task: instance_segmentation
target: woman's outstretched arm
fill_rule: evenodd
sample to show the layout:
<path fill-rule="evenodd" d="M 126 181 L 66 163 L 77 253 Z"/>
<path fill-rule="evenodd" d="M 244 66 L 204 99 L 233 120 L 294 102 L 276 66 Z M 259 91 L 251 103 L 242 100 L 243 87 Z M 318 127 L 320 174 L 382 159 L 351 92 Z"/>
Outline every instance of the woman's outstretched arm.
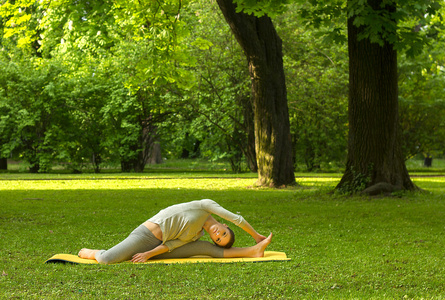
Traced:
<path fill-rule="evenodd" d="M 258 243 L 266 239 L 266 237 L 258 233 L 241 215 L 235 214 L 231 212 L 224 208 L 214 201 L 209 199 L 201 200 L 205 209 L 211 213 L 219 216 L 224 219 L 233 223 L 241 228 L 252 236 L 255 240 Z"/>
<path fill-rule="evenodd" d="M 243 228 L 242 226 L 241 228 L 248 233 L 255 239 L 256 243 L 260 243 L 262 241 L 266 239 L 266 237 L 260 234 L 245 220 Z"/>

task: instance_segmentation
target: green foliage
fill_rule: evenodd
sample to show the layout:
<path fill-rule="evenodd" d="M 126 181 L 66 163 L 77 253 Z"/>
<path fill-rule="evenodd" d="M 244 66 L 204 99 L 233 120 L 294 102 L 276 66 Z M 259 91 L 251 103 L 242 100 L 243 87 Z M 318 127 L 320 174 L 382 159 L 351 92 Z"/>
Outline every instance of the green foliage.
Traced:
<path fill-rule="evenodd" d="M 126 165 L 131 170 L 143 164 L 153 143 L 161 143 L 164 157 L 175 158 L 187 153 L 214 161 L 225 160 L 230 162 L 232 170 L 237 172 L 246 170 L 244 162 L 249 154 L 251 109 L 248 69 L 242 52 L 213 1 L 74 1 L 3 1 L 0 10 L 0 101 L 0 156 L 26 160 L 33 171 L 48 172 L 53 164 L 62 164 L 72 171 L 80 171 L 93 164 L 96 171 L 108 165 Z M 442 153 L 444 137 L 442 92 L 444 87 L 443 73 L 442 8 L 437 1 L 407 1 L 400 3 L 394 12 L 386 9 L 394 3 L 386 0 L 384 7 L 372 8 L 363 1 L 250 1 L 238 0 L 238 9 L 261 16 L 265 14 L 272 16 L 283 42 L 291 126 L 296 165 L 315 171 L 342 167 L 345 156 L 347 131 L 347 79 L 346 18 L 355 16 L 355 24 L 366 27 L 363 37 L 380 43 L 385 39 L 393 41 L 400 51 L 400 108 L 403 139 L 407 158 L 419 153 Z M 419 52 L 426 42 L 427 51 Z M 414 60 L 411 54 L 419 54 Z"/>
<path fill-rule="evenodd" d="M 265 0 L 261 1 L 253 0 L 237 0 L 233 1 L 237 4 L 237 12 L 244 12 L 248 14 L 254 14 L 258 17 L 263 17 L 261 16 L 267 15 L 271 17 L 281 14 L 286 10 L 286 6 L 284 6 L 290 2 L 289 0 Z"/>
<path fill-rule="evenodd" d="M 318 171 L 323 165 L 324 169 L 332 167 L 336 163 L 341 164 L 345 156 L 347 140 L 347 102 L 348 80 L 347 76 L 348 64 L 347 48 L 343 45 L 326 44 L 322 35 L 324 28 L 310 31 L 304 29 L 297 16 L 298 6 L 294 5 L 283 15 L 275 20 L 277 30 L 283 39 L 284 61 L 287 83 L 288 98 L 292 137 L 296 164 L 304 163 L 308 171 Z"/>
<path fill-rule="evenodd" d="M 325 33 L 329 41 L 343 42 L 346 41 L 344 26 L 339 24 L 337 20 L 353 19 L 353 24 L 363 29 L 360 34 L 359 39 L 368 39 L 372 42 L 382 45 L 385 41 L 394 45 L 395 49 L 406 52 L 410 56 L 414 56 L 420 54 L 426 45 L 433 42 L 432 36 L 428 34 L 431 25 L 436 18 L 442 18 L 442 11 L 441 13 L 442 2 L 438 1 L 426 0 L 421 1 L 413 0 L 400 2 L 394 1 L 382 1 L 380 6 L 374 7 L 366 1 L 360 0 L 334 0 L 330 1 L 305 1 L 301 11 L 301 16 L 308 24 L 317 28 L 321 27 L 325 29 Z"/>
<path fill-rule="evenodd" d="M 343 195 L 352 195 L 360 192 L 366 189 L 371 181 L 370 175 L 371 171 L 368 172 L 368 174 L 364 174 L 353 169 L 351 170 L 352 176 L 353 178 L 345 184 L 341 186 L 342 187 L 336 189 L 336 192 Z"/>
<path fill-rule="evenodd" d="M 180 115 L 175 118 L 177 125 L 168 127 L 169 133 L 163 128 L 163 140 L 168 143 L 169 150 L 178 156 L 185 151 L 195 156 L 198 150 L 202 156 L 215 161 L 223 159 L 231 161 L 232 171 L 238 172 L 242 171 L 241 162 L 243 155 L 246 151 L 247 129 L 245 124 L 244 107 L 250 104 L 249 77 L 245 65 L 245 59 L 240 48 L 232 35 L 216 5 L 211 5 L 204 1 L 197 1 L 189 7 L 184 17 L 195 29 L 185 41 L 190 45 L 189 52 L 192 57 L 196 58 L 196 63 L 192 69 L 197 81 L 195 88 L 165 95 L 168 99 L 177 98 L 176 103 L 180 103 L 182 109 Z M 177 132 L 174 138 L 169 138 L 171 131 Z"/>
<path fill-rule="evenodd" d="M 317 1 L 293 1 L 296 2 L 301 2 L 296 11 L 306 28 L 315 28 L 318 36 L 323 38 L 326 43 L 332 43 L 343 44 L 347 42 L 346 23 L 347 15 L 345 14 L 346 8 L 346 1 L 342 0 L 333 0 L 326 3 L 322 4 Z"/>
<path fill-rule="evenodd" d="M 445 103 L 443 99 L 443 92 L 445 88 L 445 78 L 442 69 L 445 63 L 443 49 L 444 42 L 441 31 L 438 19 L 436 22 L 435 29 L 429 29 L 431 35 L 435 35 L 436 43 L 428 47 L 428 50 L 414 58 L 407 57 L 402 54 L 399 59 L 399 102 L 400 120 L 403 138 L 403 148 L 407 159 L 415 156 L 420 153 L 428 153 L 443 154 L 445 135 L 443 123 L 443 117 L 445 113 Z"/>
<path fill-rule="evenodd" d="M 194 84 L 194 75 L 187 69 L 195 63 L 184 50 L 183 38 L 188 35 L 187 25 L 183 23 L 180 14 L 181 9 L 187 2 L 170 1 L 118 2 L 111 3 L 99 1 L 92 3 L 88 1 L 78 1 L 74 3 L 51 1 L 41 1 L 37 3 L 19 2 L 2 7 L 2 16 L 15 22 L 23 14 L 39 20 L 39 25 L 33 27 L 9 28 L 8 22 L 4 23 L 9 29 L 7 37 L 18 36 L 27 31 L 38 30 L 39 34 L 30 43 L 39 42 L 39 55 L 43 55 L 50 63 L 53 59 L 63 61 L 66 81 L 71 85 L 66 89 L 67 95 L 63 95 L 64 106 L 70 113 L 60 130 L 67 139 L 55 141 L 60 146 L 55 154 L 56 158 L 69 163 L 69 167 L 79 171 L 85 163 L 91 161 L 98 172 L 102 164 L 108 160 L 136 161 L 145 166 L 148 139 L 152 143 L 156 136 L 155 131 L 156 124 L 164 121 L 170 110 L 162 98 L 168 88 L 190 89 Z M 40 145 L 41 141 L 33 139 L 34 143 Z M 61 98 L 60 93 L 52 96 Z M 15 10 L 21 6 L 20 13 Z"/>
<path fill-rule="evenodd" d="M 67 116 L 65 106 L 65 84 L 63 78 L 59 76 L 62 70 L 57 64 L 36 66 L 31 62 L 24 61 L 17 64 L 11 62 L 4 63 L 6 75 L 0 84 L 3 91 L 1 100 L 4 111 L 2 118 L 2 128 L 4 143 L 1 148 L 4 156 L 14 151 L 18 152 L 21 157 L 29 163 L 32 172 L 46 172 L 51 168 L 51 163 L 57 148 L 57 141 L 62 138 L 59 126 Z"/>

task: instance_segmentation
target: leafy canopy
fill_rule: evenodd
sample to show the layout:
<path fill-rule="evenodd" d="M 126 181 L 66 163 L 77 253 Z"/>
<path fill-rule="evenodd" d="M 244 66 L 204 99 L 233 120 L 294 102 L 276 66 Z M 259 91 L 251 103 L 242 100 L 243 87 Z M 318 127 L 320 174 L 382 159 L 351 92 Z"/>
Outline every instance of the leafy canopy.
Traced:
<path fill-rule="evenodd" d="M 331 40 L 341 43 L 346 42 L 345 24 L 339 24 L 338 19 L 352 18 L 354 25 L 363 29 L 359 37 L 361 39 L 368 38 L 373 42 L 381 45 L 385 42 L 392 43 L 397 50 L 404 50 L 411 56 L 420 54 L 424 45 L 431 43 L 431 37 L 428 33 L 430 24 L 439 16 L 442 20 L 442 14 L 440 10 L 443 1 L 429 0 L 408 0 L 404 1 L 386 0 L 380 1 L 380 5 L 374 6 L 367 0 L 330 0 L 326 1 L 308 0 L 271 0 L 267 1 L 245 0 L 234 0 L 238 5 L 238 11 L 243 11 L 250 14 L 252 13 L 260 17 L 264 15 L 275 16 L 284 12 L 289 3 L 295 3 L 301 6 L 299 12 L 302 19 L 306 21 L 307 25 L 317 28 L 326 28 L 325 35 Z"/>

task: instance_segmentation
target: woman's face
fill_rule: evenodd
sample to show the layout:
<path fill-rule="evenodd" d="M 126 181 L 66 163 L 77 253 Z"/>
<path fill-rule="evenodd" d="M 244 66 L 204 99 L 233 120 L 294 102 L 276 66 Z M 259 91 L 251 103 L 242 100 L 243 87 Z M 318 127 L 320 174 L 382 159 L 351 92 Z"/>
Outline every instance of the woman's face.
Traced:
<path fill-rule="evenodd" d="M 212 240 L 218 245 L 223 247 L 224 246 L 230 241 L 231 235 L 226 224 L 216 223 L 210 227 L 209 234 Z"/>

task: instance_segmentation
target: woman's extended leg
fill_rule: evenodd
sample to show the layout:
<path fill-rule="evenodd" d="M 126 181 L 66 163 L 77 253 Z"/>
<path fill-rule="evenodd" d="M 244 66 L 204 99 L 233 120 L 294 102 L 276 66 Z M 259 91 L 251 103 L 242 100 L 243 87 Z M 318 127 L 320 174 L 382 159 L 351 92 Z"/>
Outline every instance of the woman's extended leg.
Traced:
<path fill-rule="evenodd" d="M 264 256 L 264 250 L 271 243 L 272 234 L 270 234 L 268 238 L 259 243 L 255 245 L 250 247 L 240 248 L 233 247 L 229 249 L 225 249 L 206 241 L 197 241 L 186 244 L 168 253 L 165 253 L 152 258 L 154 259 L 179 258 L 186 258 L 194 256 L 210 256 L 216 258 L 220 258 L 249 257 L 260 257 Z"/>
<path fill-rule="evenodd" d="M 233 247 L 228 249 L 223 249 L 224 251 L 224 256 L 225 258 L 246 257 L 262 257 L 264 256 L 264 252 L 266 248 L 270 243 L 272 238 L 272 232 L 267 238 L 255 245 L 250 247 L 240 248 Z"/>
<path fill-rule="evenodd" d="M 130 260 L 133 255 L 137 253 L 145 252 L 152 249 L 161 244 L 161 241 L 156 238 L 143 224 L 137 228 L 124 240 L 110 249 L 108 250 L 99 250 L 83 249 L 78 253 L 79 257 L 89 259 L 96 259 L 99 263 L 106 264 L 110 264 Z"/>

